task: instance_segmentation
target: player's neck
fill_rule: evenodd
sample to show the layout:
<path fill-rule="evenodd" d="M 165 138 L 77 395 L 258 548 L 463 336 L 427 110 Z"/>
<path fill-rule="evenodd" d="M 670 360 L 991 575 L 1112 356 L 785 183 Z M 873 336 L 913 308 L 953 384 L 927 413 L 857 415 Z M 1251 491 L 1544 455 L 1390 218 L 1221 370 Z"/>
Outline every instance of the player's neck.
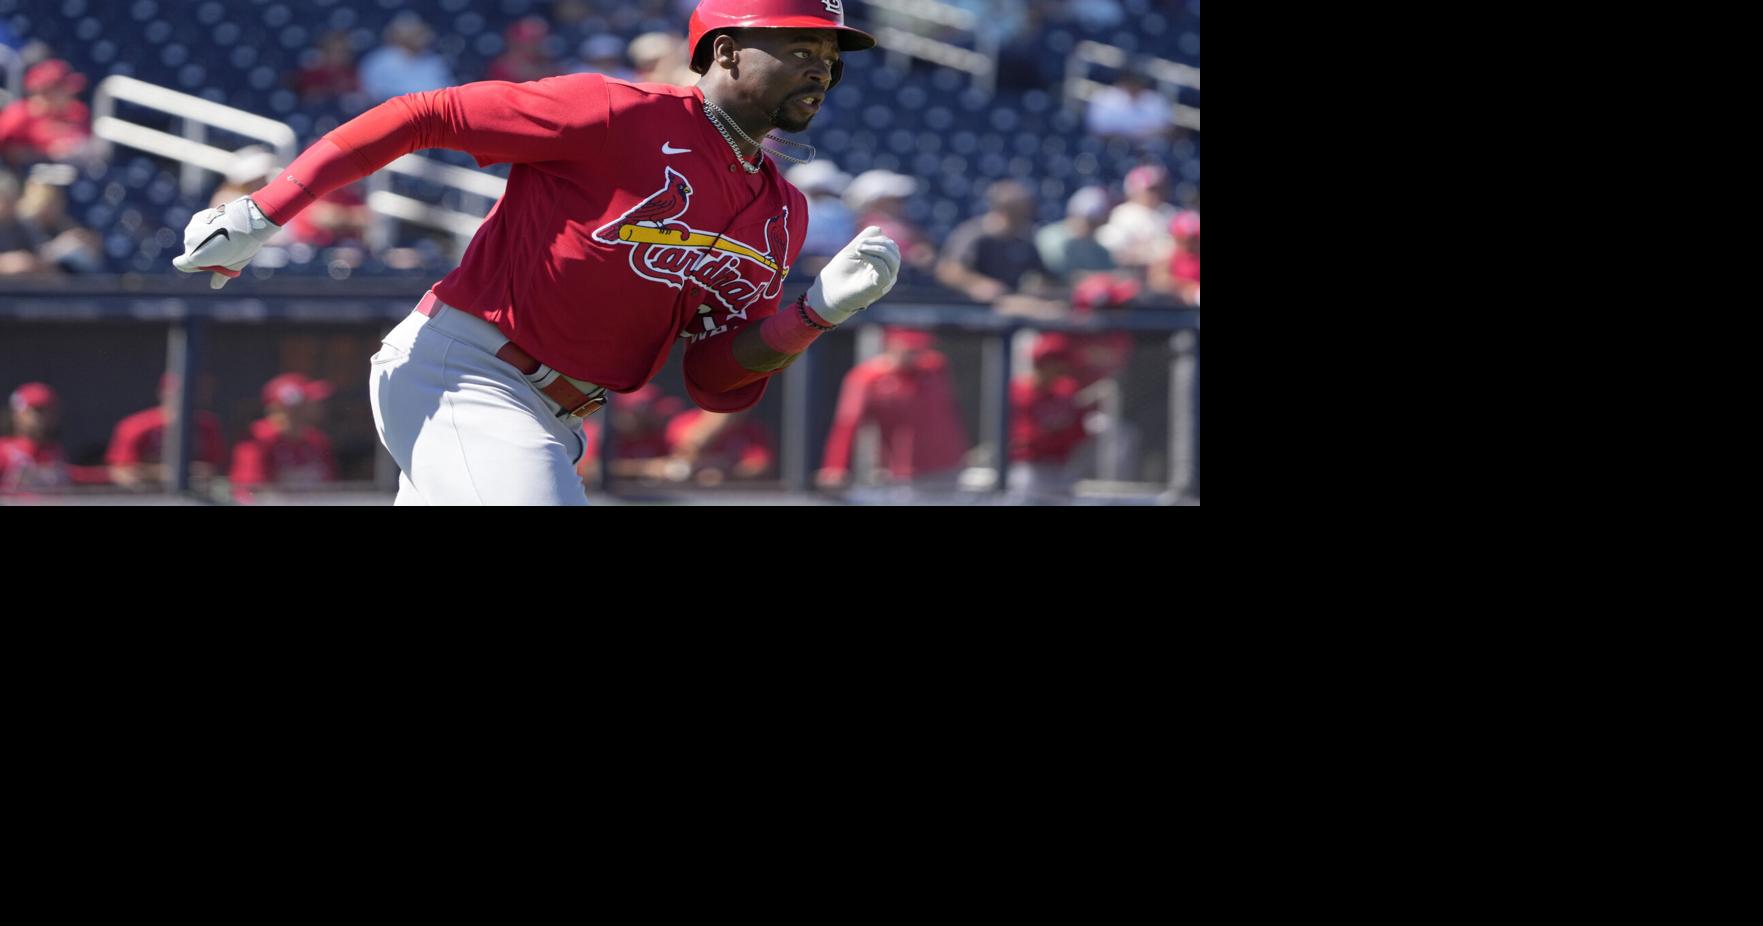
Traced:
<path fill-rule="evenodd" d="M 740 151 L 743 158 L 750 159 L 758 153 L 760 146 L 741 136 L 743 132 L 756 142 L 761 141 L 775 127 L 771 120 L 771 114 L 730 100 L 731 94 L 717 92 L 700 83 L 699 87 L 707 101 L 713 103 L 733 119 L 740 132 L 733 131 L 736 126 L 729 126 L 733 142 Z"/>

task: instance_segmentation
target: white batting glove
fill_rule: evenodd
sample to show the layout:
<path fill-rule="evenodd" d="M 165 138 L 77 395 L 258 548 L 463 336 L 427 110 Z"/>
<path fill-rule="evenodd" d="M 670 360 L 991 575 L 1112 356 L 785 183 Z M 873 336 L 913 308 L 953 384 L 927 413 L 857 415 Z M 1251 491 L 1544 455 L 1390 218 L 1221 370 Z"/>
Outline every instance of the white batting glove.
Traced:
<path fill-rule="evenodd" d="M 280 227 L 269 221 L 249 197 L 242 197 L 215 208 L 203 211 L 194 216 L 186 227 L 183 254 L 173 259 L 174 268 L 187 273 L 212 272 L 211 288 L 220 290 L 230 278 L 235 278 L 264 245 L 280 231 Z"/>
<path fill-rule="evenodd" d="M 837 325 L 885 296 L 893 287 L 898 277 L 901 261 L 899 246 L 875 225 L 866 228 L 834 256 L 812 284 L 807 296 L 808 305 L 829 324 Z"/>

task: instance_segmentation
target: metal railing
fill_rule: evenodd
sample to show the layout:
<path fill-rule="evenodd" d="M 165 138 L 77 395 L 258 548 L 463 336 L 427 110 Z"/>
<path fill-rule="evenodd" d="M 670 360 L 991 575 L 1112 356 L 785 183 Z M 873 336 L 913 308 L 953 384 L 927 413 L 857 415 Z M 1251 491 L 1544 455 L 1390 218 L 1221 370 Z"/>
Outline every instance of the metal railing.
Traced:
<path fill-rule="evenodd" d="M 394 222 L 401 221 L 447 232 L 455 236 L 461 251 L 476 232 L 493 205 L 505 192 L 506 180 L 488 172 L 454 166 L 414 154 L 400 157 L 367 179 L 367 207 L 376 214 L 366 242 L 375 251 L 391 246 L 395 235 Z M 476 212 L 445 207 L 390 191 L 393 173 L 456 189 L 482 200 L 482 210 Z"/>
<path fill-rule="evenodd" d="M 909 67 L 909 58 L 916 58 L 973 75 L 975 87 L 989 95 L 996 87 L 997 36 L 980 28 L 980 16 L 971 11 L 932 0 L 867 0 L 865 6 L 872 10 L 924 24 L 971 34 L 974 48 L 970 49 L 926 35 L 922 32 L 890 25 L 877 25 L 874 33 L 889 65 L 900 71 Z"/>
<path fill-rule="evenodd" d="M 93 99 L 93 134 L 102 144 L 100 154 L 108 160 L 113 145 L 122 145 L 181 162 L 180 189 L 186 195 L 198 195 L 204 184 L 204 172 L 225 174 L 236 158 L 234 152 L 207 144 L 208 130 L 216 128 L 270 144 L 284 165 L 297 155 L 297 136 L 288 124 L 129 77 L 117 75 L 105 78 L 96 86 Z M 116 115 L 119 101 L 170 115 L 182 121 L 182 135 L 172 135 L 123 118 Z"/>
<path fill-rule="evenodd" d="M 1090 65 L 1097 65 L 1116 69 L 1135 68 L 1171 95 L 1172 101 L 1181 87 L 1200 90 L 1200 69 L 1165 59 L 1136 57 L 1122 48 L 1092 41 L 1078 42 L 1068 60 L 1064 92 L 1068 107 L 1087 101 L 1110 85 L 1091 80 L 1087 76 Z M 1174 120 L 1177 125 L 1200 132 L 1200 108 L 1182 104 L 1177 101 L 1174 105 Z"/>
<path fill-rule="evenodd" d="M 61 325 L 78 322 L 131 322 L 169 324 L 168 367 L 183 382 L 196 382 L 205 364 L 207 333 L 215 326 L 246 324 L 367 325 L 382 332 L 408 314 L 427 282 L 359 279 L 342 288 L 327 282 L 291 281 L 276 287 L 264 281 L 236 283 L 226 291 L 210 291 L 203 282 L 168 273 L 161 279 L 138 281 L 133 293 L 101 280 L 60 281 L 0 280 L 0 325 Z M 850 331 L 835 336 L 859 338 L 859 358 L 877 349 L 881 325 L 895 325 L 983 339 L 978 377 L 980 393 L 980 445 L 988 448 L 989 461 L 977 467 L 984 489 L 1002 494 L 1009 484 L 1010 384 L 1022 367 L 1019 335 L 1034 331 L 1085 333 L 1124 331 L 1169 338 L 1169 394 L 1163 413 L 1168 426 L 1167 475 L 1156 484 L 1131 481 L 1128 472 L 1102 470 L 1091 487 L 1103 492 L 1110 487 L 1142 496 L 1147 488 L 1168 502 L 1199 495 L 1199 313 L 1192 310 L 1126 312 L 1099 319 L 1034 320 L 998 315 L 972 305 L 900 302 L 865 311 Z M 810 426 L 827 410 L 841 367 L 815 371 L 829 363 L 823 351 L 809 350 L 779 381 L 783 425 L 780 468 L 785 488 L 809 491 L 825 435 Z M 187 436 L 174 434 L 166 446 L 174 459 L 175 486 L 189 486 Z M 1123 416 L 1125 399 L 1117 393 L 1101 396 L 1101 408 L 1115 418 Z M 602 474 L 612 473 L 611 441 L 602 441 Z M 395 469 L 382 471 L 383 488 L 396 483 Z M 796 294 L 786 290 L 785 303 Z"/>

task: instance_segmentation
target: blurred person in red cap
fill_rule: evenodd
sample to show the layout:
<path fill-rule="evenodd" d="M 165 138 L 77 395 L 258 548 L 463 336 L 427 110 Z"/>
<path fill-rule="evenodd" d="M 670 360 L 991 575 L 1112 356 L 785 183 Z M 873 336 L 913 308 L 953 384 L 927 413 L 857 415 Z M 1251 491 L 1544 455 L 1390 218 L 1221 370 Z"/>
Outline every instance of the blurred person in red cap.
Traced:
<path fill-rule="evenodd" d="M 1200 304 L 1201 277 L 1200 212 L 1193 210 L 1182 210 L 1170 221 L 1169 228 L 1173 246 L 1167 260 L 1150 266 L 1150 286 L 1155 290 L 1173 295 L 1185 304 L 1197 308 Z"/>
<path fill-rule="evenodd" d="M 266 415 L 249 427 L 249 437 L 235 445 L 229 477 L 236 490 L 262 486 L 305 488 L 337 480 L 337 470 L 330 441 L 319 427 L 321 403 L 334 393 L 331 383 L 311 379 L 299 373 L 284 373 L 270 380 L 263 388 L 262 397 Z"/>
<path fill-rule="evenodd" d="M 87 79 L 61 59 L 50 59 L 32 66 L 25 77 L 25 96 L 0 110 L 0 158 L 16 167 L 43 160 L 64 160 L 80 156 L 90 139 L 91 112 L 76 97 L 86 87 Z"/>
<path fill-rule="evenodd" d="M 160 404 L 129 416 L 115 426 L 106 456 L 112 481 L 119 485 L 144 490 L 158 487 L 170 481 L 164 461 L 164 441 L 169 425 L 176 417 L 176 374 L 168 373 L 161 377 L 159 388 Z M 218 416 L 201 408 L 208 405 L 212 387 L 211 377 L 200 377 L 196 406 L 196 430 L 192 444 L 191 475 L 197 479 L 206 479 L 221 471 L 225 464 L 225 448 Z"/>
<path fill-rule="evenodd" d="M 603 420 L 609 416 L 615 439 L 613 473 L 618 477 L 640 479 L 663 479 L 670 452 L 667 436 L 668 423 L 685 407 L 681 398 L 666 395 L 659 386 L 649 383 L 608 406 L 608 415 L 591 418 L 584 429 L 585 451 L 577 472 L 590 484 L 597 481 Z"/>
<path fill-rule="evenodd" d="M 774 439 L 770 431 L 747 412 L 720 414 L 693 408 L 676 415 L 667 425 L 669 457 L 664 470 L 666 478 L 676 482 L 690 479 L 703 486 L 714 486 L 730 480 L 752 480 L 764 478 L 772 473 L 775 460 Z"/>
<path fill-rule="evenodd" d="M 1157 165 L 1142 165 L 1129 171 L 1124 180 L 1126 200 L 1112 210 L 1108 222 L 1097 232 L 1097 238 L 1110 252 L 1118 266 L 1143 275 L 1151 265 L 1168 259 L 1173 243 L 1169 228 L 1178 211 L 1169 201 L 1170 179 L 1167 170 Z"/>
<path fill-rule="evenodd" d="M 516 82 L 536 80 L 563 73 L 564 69 L 548 49 L 549 26 L 543 18 L 536 16 L 527 16 L 510 24 L 505 31 L 506 50 L 489 65 L 486 79 Z"/>
<path fill-rule="evenodd" d="M 1132 337 L 1127 331 L 1106 331 L 1095 334 L 1075 334 L 1068 336 L 1075 365 L 1071 373 L 1083 388 L 1102 380 L 1114 377 L 1124 370 L 1131 355 Z M 1106 325 L 1105 313 L 1125 309 L 1140 293 L 1142 288 L 1135 280 L 1100 272 L 1084 278 L 1072 291 L 1072 314 L 1075 319 L 1092 319 L 1098 324 Z"/>
<path fill-rule="evenodd" d="M 817 481 L 824 488 L 838 488 L 850 482 L 853 443 L 860 428 L 872 424 L 879 433 L 879 467 L 890 481 L 934 490 L 954 488 L 970 444 L 955 398 L 947 357 L 935 349 L 935 337 L 928 332 L 891 328 L 884 333 L 884 353 L 856 365 L 845 377 Z"/>
<path fill-rule="evenodd" d="M 1055 332 L 1038 335 L 1031 352 L 1032 370 L 1011 384 L 1010 458 L 1013 463 L 1009 479 L 1010 489 L 1033 499 L 1068 495 L 1072 480 L 1070 458 L 1088 438 L 1085 420 L 1092 408 L 1079 394 L 1083 388 L 1077 376 L 1084 366 L 1073 339 L 1067 334 Z"/>
<path fill-rule="evenodd" d="M 59 488 L 71 482 L 64 452 L 58 440 L 59 420 L 59 401 L 53 390 L 43 383 L 34 382 L 21 385 L 11 393 L 9 399 L 13 436 L 0 439 L 0 495 L 15 494 L 47 488 Z"/>

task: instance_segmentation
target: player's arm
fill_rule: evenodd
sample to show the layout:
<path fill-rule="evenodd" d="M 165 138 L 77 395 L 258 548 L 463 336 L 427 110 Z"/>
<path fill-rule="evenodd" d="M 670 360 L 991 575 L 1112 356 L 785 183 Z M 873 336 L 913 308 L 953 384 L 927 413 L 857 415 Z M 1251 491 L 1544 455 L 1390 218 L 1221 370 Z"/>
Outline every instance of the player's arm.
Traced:
<path fill-rule="evenodd" d="M 898 245 L 874 225 L 863 230 L 832 259 L 803 296 L 757 324 L 751 324 L 724 338 L 713 338 L 688 351 L 684 367 L 685 379 L 692 395 L 703 407 L 702 395 L 734 393 L 769 376 L 789 365 L 823 334 L 886 295 L 897 279 L 901 260 Z M 739 408 L 710 408 L 714 411 L 733 411 Z"/>
<path fill-rule="evenodd" d="M 482 164 L 574 159 L 599 156 L 607 133 L 609 100 L 604 79 L 585 73 L 525 83 L 483 82 L 395 97 L 337 128 L 306 150 L 261 190 L 195 216 L 185 230 L 185 252 L 172 262 L 182 272 L 213 271 L 212 287 L 217 289 L 236 276 L 264 244 L 292 218 L 333 191 L 368 176 L 405 154 L 431 147 L 469 152 Z"/>

